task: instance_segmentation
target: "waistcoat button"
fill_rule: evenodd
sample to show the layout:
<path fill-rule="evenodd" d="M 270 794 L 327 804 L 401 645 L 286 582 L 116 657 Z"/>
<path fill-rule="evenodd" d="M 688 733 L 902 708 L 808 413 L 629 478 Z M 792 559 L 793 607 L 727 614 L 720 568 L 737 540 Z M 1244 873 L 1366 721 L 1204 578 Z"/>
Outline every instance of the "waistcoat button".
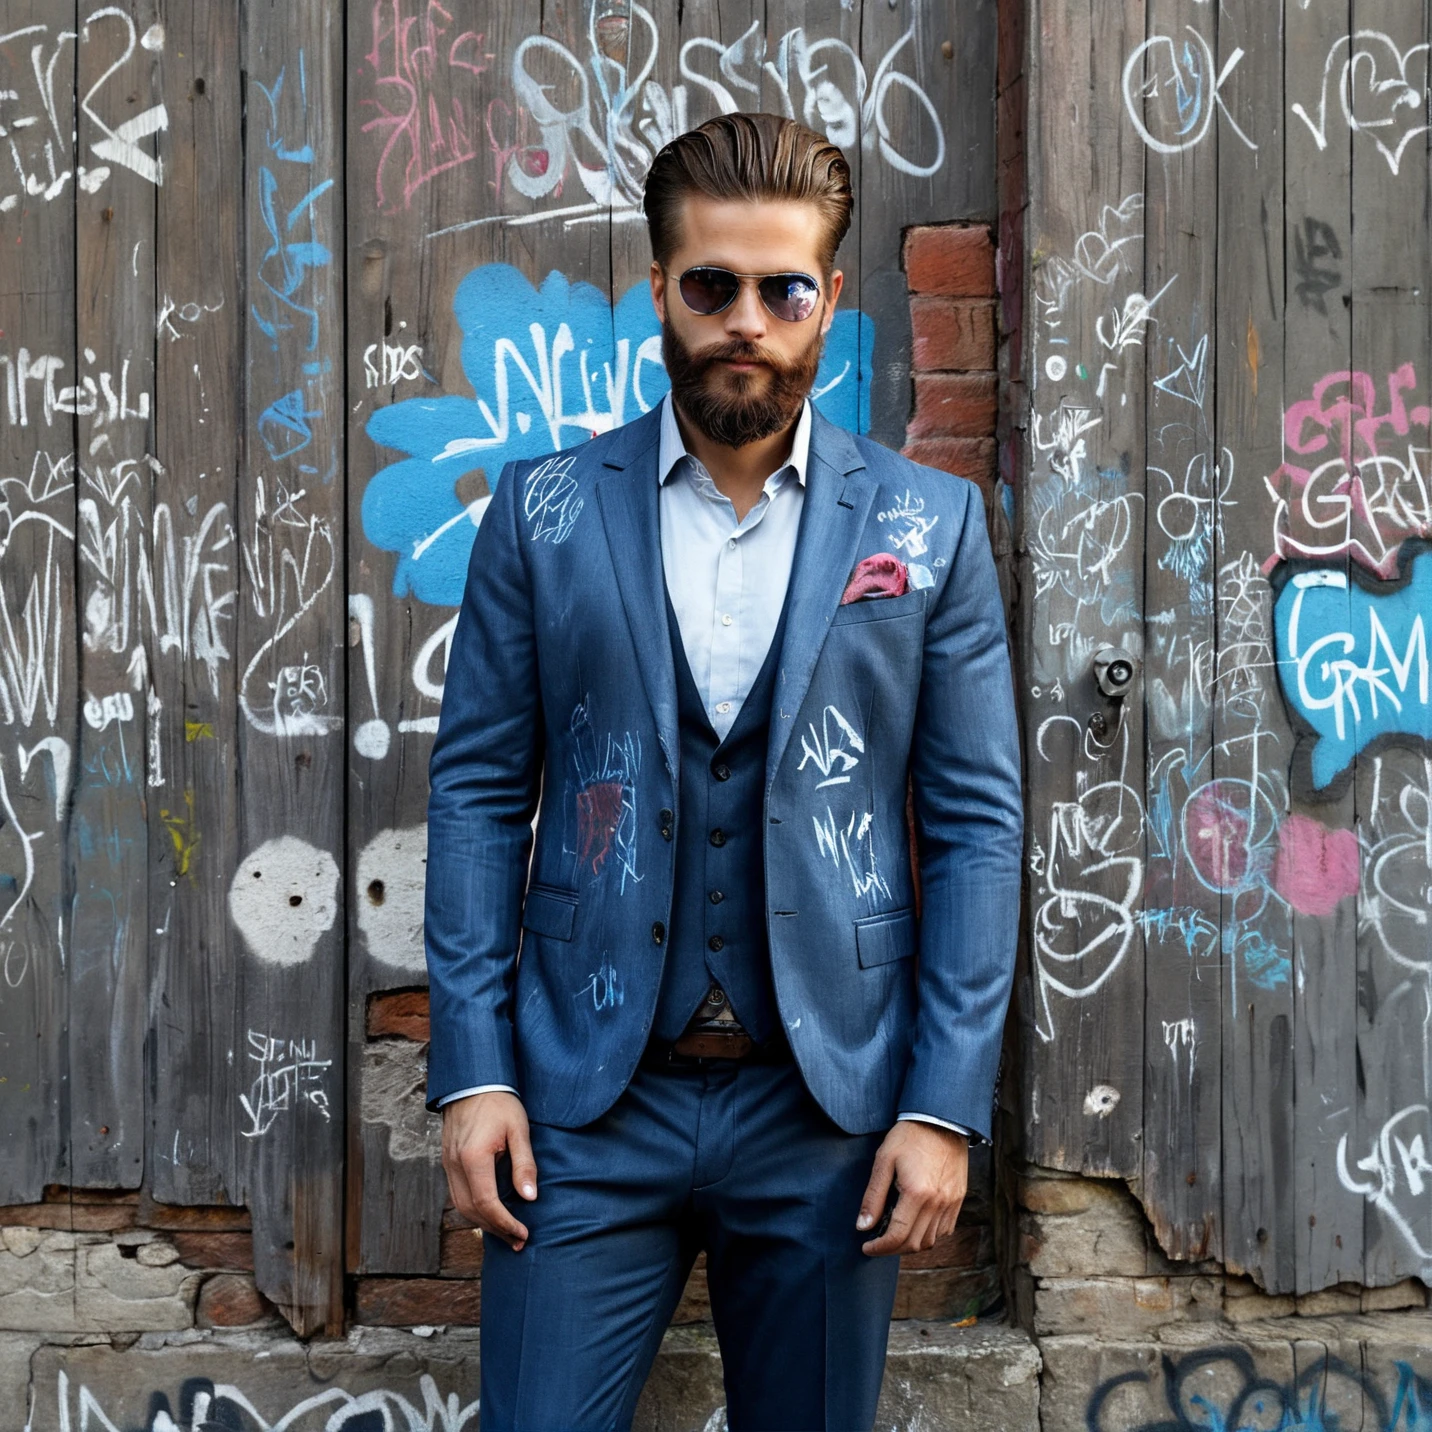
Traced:
<path fill-rule="evenodd" d="M 717 935 L 711 937 L 708 942 L 708 946 L 712 951 L 719 952 L 724 946 L 724 939 Z"/>
<path fill-rule="evenodd" d="M 726 841 L 726 835 L 721 829 L 717 828 L 712 831 L 709 838 L 712 846 L 719 847 L 723 846 Z"/>
<path fill-rule="evenodd" d="M 714 905 L 720 903 L 724 898 L 724 894 L 719 890 L 712 890 L 709 895 L 710 902 Z"/>
<path fill-rule="evenodd" d="M 719 764 L 713 768 L 713 774 L 716 780 L 721 781 L 725 781 L 729 779 L 731 774 L 729 767 L 724 764 Z"/>

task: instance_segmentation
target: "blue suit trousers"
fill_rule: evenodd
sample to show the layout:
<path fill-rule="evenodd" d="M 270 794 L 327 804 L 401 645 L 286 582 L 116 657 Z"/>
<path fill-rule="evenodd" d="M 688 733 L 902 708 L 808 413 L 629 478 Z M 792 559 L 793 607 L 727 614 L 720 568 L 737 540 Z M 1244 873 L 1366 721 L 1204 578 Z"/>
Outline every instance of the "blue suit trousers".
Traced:
<path fill-rule="evenodd" d="M 712 1061 L 700 1066 L 656 1067 L 643 1062 L 616 1104 L 599 1120 L 575 1129 L 532 1123 L 540 1195 L 533 1204 L 517 1197 L 507 1176 L 499 1185 L 506 1205 L 529 1228 L 530 1242 L 517 1254 L 495 1237 L 485 1240 L 481 1326 L 481 1425 L 484 1432 L 581 1432 L 627 1428 L 698 1250 L 705 1250 L 712 1310 L 723 1363 L 731 1432 L 869 1429 L 874 1421 L 900 1260 L 864 1256 L 855 1219 L 882 1134 L 847 1135 L 815 1103 L 795 1065 Z"/>

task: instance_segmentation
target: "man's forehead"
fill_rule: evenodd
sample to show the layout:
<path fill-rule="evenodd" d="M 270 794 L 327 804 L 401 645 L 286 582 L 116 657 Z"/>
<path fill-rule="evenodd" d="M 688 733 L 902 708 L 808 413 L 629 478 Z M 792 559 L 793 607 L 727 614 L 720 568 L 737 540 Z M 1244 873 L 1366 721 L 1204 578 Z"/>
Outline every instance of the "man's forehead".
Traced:
<path fill-rule="evenodd" d="M 710 264 L 747 272 L 769 272 L 791 269 L 814 272 L 818 265 L 826 219 L 814 203 L 791 200 L 714 200 L 701 196 L 690 196 L 682 201 L 681 239 L 678 250 L 683 265 Z"/>

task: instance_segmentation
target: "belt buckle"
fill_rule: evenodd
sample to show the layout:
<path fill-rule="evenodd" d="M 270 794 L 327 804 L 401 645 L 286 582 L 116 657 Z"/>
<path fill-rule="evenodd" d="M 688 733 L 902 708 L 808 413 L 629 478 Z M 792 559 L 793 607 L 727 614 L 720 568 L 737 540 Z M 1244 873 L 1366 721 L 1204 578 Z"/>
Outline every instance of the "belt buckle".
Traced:
<path fill-rule="evenodd" d="M 728 1032 L 706 1029 L 700 1029 L 682 1034 L 671 1046 L 673 1053 L 690 1058 L 707 1058 L 740 1059 L 747 1057 L 755 1047 L 755 1042 L 745 1030 Z"/>

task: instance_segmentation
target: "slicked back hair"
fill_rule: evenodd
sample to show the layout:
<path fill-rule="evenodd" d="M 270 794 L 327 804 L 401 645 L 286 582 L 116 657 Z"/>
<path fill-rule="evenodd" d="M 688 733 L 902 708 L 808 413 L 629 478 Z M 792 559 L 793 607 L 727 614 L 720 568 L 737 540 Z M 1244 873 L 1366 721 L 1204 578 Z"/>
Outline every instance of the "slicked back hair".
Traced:
<path fill-rule="evenodd" d="M 687 197 L 702 196 L 716 200 L 789 201 L 813 204 L 824 217 L 825 229 L 820 251 L 823 276 L 829 276 L 837 248 L 850 227 L 853 198 L 850 169 L 842 151 L 822 135 L 787 117 L 764 113 L 735 113 L 717 117 L 674 139 L 656 155 L 646 178 L 643 202 L 654 259 L 664 267 L 681 241 L 681 205 Z"/>

